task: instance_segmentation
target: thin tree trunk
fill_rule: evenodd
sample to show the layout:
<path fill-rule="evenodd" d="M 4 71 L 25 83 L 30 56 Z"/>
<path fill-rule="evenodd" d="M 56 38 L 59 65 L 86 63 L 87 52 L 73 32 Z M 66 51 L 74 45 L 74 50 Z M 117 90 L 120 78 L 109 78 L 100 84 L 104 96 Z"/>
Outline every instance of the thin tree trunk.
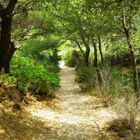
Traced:
<path fill-rule="evenodd" d="M 131 58 L 132 62 L 133 74 L 134 88 L 136 94 L 138 94 L 139 88 L 138 87 L 138 78 L 137 67 L 136 60 L 133 47 L 131 44 L 128 44 L 128 46 L 130 50 Z M 140 95 L 136 95 L 138 96 Z"/>
<path fill-rule="evenodd" d="M 99 46 L 99 51 L 101 59 L 101 64 L 104 65 L 104 60 L 102 50 L 101 40 L 100 36 L 98 36 Z"/>
<path fill-rule="evenodd" d="M 77 39 L 73 38 L 67 38 L 72 41 L 76 44 L 77 44 L 77 46 L 81 52 L 83 55 L 84 53 L 84 52 L 82 48 L 81 49 L 81 45 Z"/>
<path fill-rule="evenodd" d="M 90 51 L 89 40 L 87 41 L 85 36 L 83 28 L 82 27 L 81 20 L 78 16 L 78 28 L 81 39 L 84 45 L 86 50 L 84 54 L 84 59 L 83 59 L 85 67 L 86 66 L 90 65 L 89 64 L 89 57 Z"/>
<path fill-rule="evenodd" d="M 82 54 L 84 54 L 84 52 L 82 48 L 81 47 L 80 43 L 76 40 L 73 41 L 77 44 L 77 45 Z"/>
<path fill-rule="evenodd" d="M 95 44 L 94 40 L 92 40 L 94 51 L 94 56 L 93 65 L 97 73 L 98 81 L 99 84 L 103 83 L 102 82 L 102 80 L 100 70 L 98 67 L 98 60 L 97 47 L 96 42 Z"/>
<path fill-rule="evenodd" d="M 125 35 L 127 42 L 127 43 L 131 57 L 131 61 L 133 70 L 133 83 L 135 92 L 137 97 L 140 96 L 138 94 L 139 90 L 138 85 L 138 79 L 137 66 L 136 59 L 133 46 L 132 46 L 129 35 L 129 31 L 125 28 L 124 29 Z"/>
<path fill-rule="evenodd" d="M 87 66 L 89 66 L 89 57 L 90 51 L 90 47 L 86 47 L 86 50 L 84 54 L 84 58 L 83 62 L 84 60 L 84 65 Z"/>
<path fill-rule="evenodd" d="M 132 46 L 130 38 L 130 32 L 129 34 L 130 30 L 131 29 L 128 29 L 126 25 L 126 21 L 124 13 L 123 12 L 122 18 L 123 28 L 126 40 L 128 47 L 130 53 L 132 66 L 133 72 L 133 84 L 135 93 L 137 97 L 139 97 L 139 93 L 138 80 L 137 66 L 136 59 L 133 46 Z"/>
<path fill-rule="evenodd" d="M 94 67 L 98 67 L 98 62 L 97 51 L 97 47 L 95 42 L 93 41 L 94 54 L 94 60 L 93 61 Z"/>

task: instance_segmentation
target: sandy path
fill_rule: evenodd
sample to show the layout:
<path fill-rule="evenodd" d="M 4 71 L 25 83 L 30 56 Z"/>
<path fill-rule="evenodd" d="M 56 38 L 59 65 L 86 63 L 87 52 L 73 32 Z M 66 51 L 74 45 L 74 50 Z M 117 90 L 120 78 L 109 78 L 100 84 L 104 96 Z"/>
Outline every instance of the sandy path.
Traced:
<path fill-rule="evenodd" d="M 98 136 L 101 136 L 101 131 L 102 133 L 106 122 L 113 118 L 113 112 L 110 111 L 109 108 L 104 108 L 103 105 L 97 97 L 92 96 L 88 95 L 84 95 L 84 93 L 80 93 L 80 89 L 78 85 L 75 81 L 75 70 L 71 68 L 66 67 L 61 70 L 60 74 L 61 82 L 61 88 L 56 95 L 56 99 L 52 101 L 48 108 L 48 103 L 45 104 L 45 102 L 35 105 L 34 105 L 27 110 L 32 114 L 33 118 L 44 122 L 45 125 L 48 126 L 51 131 L 51 135 L 45 134 L 47 135 L 42 135 L 42 138 L 40 137 L 41 140 L 56 140 L 54 139 L 63 140 L 94 140 L 98 139 Z"/>

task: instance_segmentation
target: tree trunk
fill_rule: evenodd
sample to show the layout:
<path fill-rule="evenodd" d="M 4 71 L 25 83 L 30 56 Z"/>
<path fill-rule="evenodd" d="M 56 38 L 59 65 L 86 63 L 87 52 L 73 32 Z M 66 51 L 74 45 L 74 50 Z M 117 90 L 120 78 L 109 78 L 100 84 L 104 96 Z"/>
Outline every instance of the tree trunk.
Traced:
<path fill-rule="evenodd" d="M 93 65 L 97 73 L 98 83 L 99 84 L 101 85 L 102 81 L 100 70 L 98 67 L 98 60 L 97 47 L 96 42 L 95 44 L 94 40 L 92 40 L 94 51 L 94 56 Z"/>
<path fill-rule="evenodd" d="M 89 66 L 89 56 L 90 52 L 89 39 L 87 42 L 86 37 L 86 35 L 85 37 L 84 31 L 82 27 L 81 18 L 80 19 L 78 15 L 78 28 L 81 39 L 84 45 L 86 50 L 84 54 L 84 60 L 83 58 L 84 64 L 85 66 Z"/>
<path fill-rule="evenodd" d="M 9 58 L 10 45 L 11 39 L 11 29 L 12 21 L 11 17 L 8 17 L 8 16 L 4 14 L 2 17 L 1 26 L 1 33 L 0 48 L 1 59 L 0 61 L 1 71 L 5 66 L 6 65 L 10 62 L 6 62 L 10 59 Z M 8 72 L 9 74 L 9 69 L 7 72 L 7 69 L 4 69 L 6 73 Z"/>
<path fill-rule="evenodd" d="M 12 21 L 12 15 L 17 2 L 17 0 L 10 0 L 6 8 L 4 8 L 0 3 L 0 12 L 1 24 L 1 28 L 0 45 L 0 73 L 2 72 L 2 68 L 4 68 L 5 72 L 8 73 L 9 73 L 10 69 L 10 62 L 11 58 L 10 57 L 14 56 L 10 54 L 12 54 L 11 47 L 11 37 Z"/>
<path fill-rule="evenodd" d="M 99 51 L 101 59 L 101 64 L 104 65 L 104 60 L 102 50 L 101 40 L 100 36 L 98 36 L 99 46 Z"/>
<path fill-rule="evenodd" d="M 82 48 L 81 47 L 80 43 L 76 40 L 74 40 L 82 54 L 84 54 L 84 52 Z"/>
<path fill-rule="evenodd" d="M 93 41 L 94 54 L 94 60 L 93 61 L 94 67 L 98 67 L 98 62 L 97 51 L 97 47 L 95 42 Z"/>
<path fill-rule="evenodd" d="M 10 63 L 15 51 L 16 51 L 16 50 L 15 46 L 13 42 L 11 42 L 8 54 L 8 57 L 5 64 L 4 65 L 4 70 L 6 74 L 10 74 Z"/>
<path fill-rule="evenodd" d="M 84 65 L 87 66 L 89 66 L 89 57 L 90 51 L 90 47 L 86 47 L 86 50 L 84 54 L 84 58 L 83 62 L 84 60 Z"/>
<path fill-rule="evenodd" d="M 124 27 L 124 31 L 127 42 L 128 47 L 130 52 L 131 57 L 131 61 L 133 70 L 133 80 L 134 90 L 136 94 L 137 97 L 139 97 L 139 93 L 138 80 L 137 66 L 136 59 L 133 46 L 132 46 L 129 34 L 129 30 L 128 29 Z"/>
<path fill-rule="evenodd" d="M 10 73 L 10 62 L 6 62 L 3 67 L 4 67 L 4 72 L 9 75 Z"/>
<path fill-rule="evenodd" d="M 139 94 L 138 96 L 139 89 L 138 86 L 138 78 L 137 67 L 136 60 L 133 47 L 131 44 L 128 44 L 129 49 L 130 51 L 132 64 L 133 72 L 133 77 L 134 89 L 137 96 L 138 98 Z"/>
<path fill-rule="evenodd" d="M 123 29 L 126 40 L 128 47 L 130 53 L 132 66 L 133 72 L 133 84 L 135 93 L 138 98 L 139 96 L 139 92 L 138 81 L 138 77 L 137 66 L 136 59 L 133 46 L 132 47 L 130 36 L 130 29 L 132 28 L 128 27 L 127 28 L 127 23 L 126 16 L 123 10 L 122 12 L 122 21 Z"/>

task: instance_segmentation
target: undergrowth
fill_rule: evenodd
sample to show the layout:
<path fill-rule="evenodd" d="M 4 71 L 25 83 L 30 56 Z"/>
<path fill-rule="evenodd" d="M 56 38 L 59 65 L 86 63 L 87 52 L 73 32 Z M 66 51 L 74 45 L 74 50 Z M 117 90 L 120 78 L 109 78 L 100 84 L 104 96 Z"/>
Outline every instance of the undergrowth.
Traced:
<path fill-rule="evenodd" d="M 135 95 L 131 85 L 132 84 L 131 71 L 126 68 L 112 68 L 108 66 L 101 67 L 97 68 L 89 67 L 83 68 L 81 67 L 77 69 L 77 75 L 76 80 L 79 84 L 82 90 L 89 93 L 89 92 L 101 98 L 101 99 L 106 105 L 106 107 L 112 107 L 116 113 L 116 117 L 112 121 L 108 123 L 108 127 L 106 131 L 108 133 L 113 133 L 114 137 L 123 138 L 126 140 L 138 140 L 140 132 L 140 104 L 139 99 L 134 96 Z M 109 139 L 107 135 L 103 135 L 106 139 Z"/>

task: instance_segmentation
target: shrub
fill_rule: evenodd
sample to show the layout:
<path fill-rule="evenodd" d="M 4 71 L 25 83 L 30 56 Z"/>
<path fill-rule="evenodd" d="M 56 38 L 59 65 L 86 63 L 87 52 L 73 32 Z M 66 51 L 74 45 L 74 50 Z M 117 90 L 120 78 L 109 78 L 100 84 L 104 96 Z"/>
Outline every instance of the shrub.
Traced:
<path fill-rule="evenodd" d="M 43 65 L 39 64 L 35 64 L 30 58 L 21 56 L 18 54 L 16 54 L 13 59 L 12 62 L 11 73 L 16 79 L 16 83 L 15 83 L 17 88 L 20 92 L 24 94 L 28 91 L 30 91 L 35 95 L 41 95 L 50 96 L 51 91 L 59 87 L 59 79 L 57 74 L 55 73 L 53 73 L 45 69 Z"/>
<path fill-rule="evenodd" d="M 122 72 L 121 68 L 120 71 L 115 70 L 112 68 L 108 66 L 98 67 L 100 68 L 94 68 L 90 66 L 85 68 L 86 67 L 82 67 L 82 65 L 79 65 L 78 69 L 77 67 L 77 74 L 76 81 L 79 83 L 80 87 L 84 92 L 94 90 L 94 94 L 95 92 L 98 96 L 102 97 L 104 103 L 108 106 L 108 105 L 113 103 L 115 98 L 122 97 L 129 98 L 129 97 L 132 93 L 133 92 L 131 86 L 127 83 L 130 77 L 129 76 L 125 81 L 124 76 L 126 76 L 127 78 L 127 74 L 122 76 Z"/>
<path fill-rule="evenodd" d="M 49 97 L 51 92 L 52 93 L 53 90 L 59 87 L 59 80 L 57 75 L 53 73 L 48 72 L 50 71 L 45 70 L 43 66 L 38 66 L 38 68 L 37 66 L 33 72 L 32 82 L 31 80 L 30 84 L 30 91 L 31 89 L 32 93 L 38 95 L 36 94 L 42 95 L 42 96 L 47 94 Z"/>
<path fill-rule="evenodd" d="M 81 60 L 81 56 L 80 52 L 79 52 L 75 50 L 71 50 L 73 51 L 68 51 L 64 58 L 65 64 L 70 67 L 74 67 L 77 66 L 78 62 Z"/>
<path fill-rule="evenodd" d="M 76 80 L 80 85 L 80 86 L 83 91 L 88 91 L 94 88 L 96 84 L 96 80 L 97 78 L 95 72 L 95 70 L 91 67 L 88 67 L 84 68 L 80 70 L 78 70 Z"/>
<path fill-rule="evenodd" d="M 59 71 L 58 62 L 59 60 L 60 62 L 61 58 L 58 54 L 58 52 L 59 40 L 56 38 L 51 37 L 47 37 L 47 39 L 39 40 L 26 41 L 23 45 L 23 48 L 21 50 L 22 55 L 26 57 L 28 57 L 36 62 L 36 64 L 42 64 L 47 70 L 52 71 L 55 73 Z"/>
<path fill-rule="evenodd" d="M 98 95 L 102 97 L 103 101 L 107 104 L 107 106 L 110 104 L 114 103 L 116 97 L 117 98 L 122 97 L 129 98 L 130 95 L 132 95 L 133 91 L 130 85 L 128 84 L 123 84 L 127 82 L 125 81 L 124 80 L 121 76 L 121 71 L 119 71 L 119 72 L 115 70 L 115 72 L 111 67 L 107 66 L 105 66 L 99 69 L 100 81 L 98 79 L 96 83 L 96 88 L 94 90 Z"/>

